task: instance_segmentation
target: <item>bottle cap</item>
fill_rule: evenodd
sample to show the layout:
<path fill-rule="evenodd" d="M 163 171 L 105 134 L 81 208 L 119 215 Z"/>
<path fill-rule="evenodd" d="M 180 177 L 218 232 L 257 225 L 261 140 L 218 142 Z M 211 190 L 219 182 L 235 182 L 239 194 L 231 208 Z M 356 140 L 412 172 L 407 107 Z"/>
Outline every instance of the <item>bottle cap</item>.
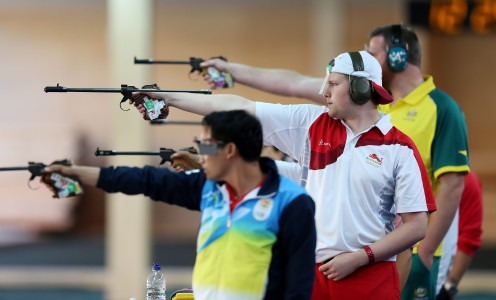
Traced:
<path fill-rule="evenodd" d="M 153 264 L 152 270 L 157 271 L 161 270 L 160 264 L 155 262 Z"/>

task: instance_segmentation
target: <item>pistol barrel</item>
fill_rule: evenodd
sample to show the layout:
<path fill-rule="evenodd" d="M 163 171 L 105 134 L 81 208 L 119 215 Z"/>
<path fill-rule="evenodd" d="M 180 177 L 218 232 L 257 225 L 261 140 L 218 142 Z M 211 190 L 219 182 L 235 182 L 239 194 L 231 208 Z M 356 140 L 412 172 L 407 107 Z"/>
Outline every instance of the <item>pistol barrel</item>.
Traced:
<path fill-rule="evenodd" d="M 134 59 L 134 63 L 137 64 L 189 64 L 192 63 L 188 60 L 155 60 L 150 58 L 140 59 L 139 59 L 135 57 Z"/>

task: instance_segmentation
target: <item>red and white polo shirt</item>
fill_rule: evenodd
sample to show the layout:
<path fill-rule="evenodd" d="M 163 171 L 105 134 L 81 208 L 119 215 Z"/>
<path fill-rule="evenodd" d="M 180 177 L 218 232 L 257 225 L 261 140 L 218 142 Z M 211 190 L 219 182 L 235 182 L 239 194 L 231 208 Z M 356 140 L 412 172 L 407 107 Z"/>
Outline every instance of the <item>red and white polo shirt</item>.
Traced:
<path fill-rule="evenodd" d="M 321 262 L 342 252 L 356 251 L 380 239 L 394 230 L 393 221 L 396 213 L 435 211 L 435 204 L 427 174 L 419 154 L 412 140 L 392 125 L 389 116 L 383 114 L 377 123 L 361 133 L 355 135 L 343 121 L 332 118 L 328 115 L 326 107 L 314 105 L 285 105 L 256 102 L 256 114 L 263 126 L 264 142 L 269 145 L 273 145 L 300 162 L 302 170 L 302 179 L 306 179 L 306 188 L 316 203 L 317 246 L 316 251 L 316 262 Z M 388 261 L 394 261 L 396 257 L 390 257 Z"/>

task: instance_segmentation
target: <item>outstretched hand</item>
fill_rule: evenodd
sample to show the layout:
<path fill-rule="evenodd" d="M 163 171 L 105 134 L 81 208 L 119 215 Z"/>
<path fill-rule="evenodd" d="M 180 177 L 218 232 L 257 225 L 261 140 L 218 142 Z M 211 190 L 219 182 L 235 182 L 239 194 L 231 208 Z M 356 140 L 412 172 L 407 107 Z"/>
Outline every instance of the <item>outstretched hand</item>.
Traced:
<path fill-rule="evenodd" d="M 226 61 L 222 59 L 218 58 L 212 58 L 201 63 L 200 66 L 203 70 L 205 70 L 209 67 L 213 67 L 217 69 L 218 71 L 223 72 L 229 72 L 228 69 L 229 63 Z M 214 89 L 217 87 L 216 86 L 208 72 L 204 71 L 206 72 L 202 72 L 202 74 L 204 81 L 208 84 L 210 88 Z"/>
<path fill-rule="evenodd" d="M 172 164 L 172 165 L 176 171 L 184 171 L 201 168 L 200 158 L 198 154 L 196 154 L 186 151 L 178 151 L 171 156 Z"/>
<path fill-rule="evenodd" d="M 146 110 L 143 104 L 143 101 L 137 101 L 129 100 L 129 103 L 134 105 L 138 112 L 142 116 L 144 120 L 150 120 L 148 116 L 146 114 Z"/>
<path fill-rule="evenodd" d="M 57 173 L 61 175 L 78 181 L 82 184 L 90 186 L 96 186 L 100 173 L 100 168 L 96 167 L 82 166 L 72 165 L 63 165 L 54 163 L 48 166 L 43 170 L 46 175 Z M 53 191 L 47 179 L 45 177 L 45 182 L 42 177 L 42 182 L 46 184 Z"/>
<path fill-rule="evenodd" d="M 129 104 L 130 104 L 134 105 L 137 110 L 143 118 L 145 120 L 150 120 L 146 112 L 146 109 L 144 105 L 144 98 L 147 97 L 151 99 L 162 100 L 164 99 L 162 95 L 158 93 L 150 92 L 133 92 L 132 95 L 132 99 L 128 100 Z M 168 109 L 168 106 L 166 106 L 166 109 Z M 166 116 L 166 118 L 168 114 L 168 110 Z"/>
<path fill-rule="evenodd" d="M 68 172 L 64 172 L 64 168 L 65 169 L 71 168 L 72 164 L 70 160 L 65 159 L 52 162 L 52 164 L 44 169 L 41 181 L 52 193 L 52 198 L 63 198 L 75 196 L 80 195 L 84 192 L 79 182 L 74 175 L 69 175 Z"/>

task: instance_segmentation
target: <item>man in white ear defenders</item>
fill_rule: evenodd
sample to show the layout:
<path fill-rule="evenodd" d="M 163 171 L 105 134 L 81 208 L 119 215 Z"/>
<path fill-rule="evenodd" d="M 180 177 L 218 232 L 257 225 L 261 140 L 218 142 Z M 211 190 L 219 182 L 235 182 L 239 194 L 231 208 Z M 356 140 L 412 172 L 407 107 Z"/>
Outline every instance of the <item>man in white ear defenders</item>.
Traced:
<path fill-rule="evenodd" d="M 319 105 L 283 105 L 252 101 L 239 96 L 223 94 L 206 96 L 182 93 L 153 93 L 153 99 L 167 99 L 170 105 L 193 113 L 204 114 L 219 110 L 243 109 L 256 115 L 262 123 L 264 143 L 275 147 L 301 163 L 306 182 L 305 187 L 316 203 L 315 221 L 317 230 L 317 239 L 315 273 L 316 279 L 313 286 L 312 299 L 346 299 L 352 290 L 354 299 L 369 299 L 371 294 L 378 299 L 398 299 L 400 295 L 399 280 L 395 262 L 396 254 L 411 247 L 425 236 L 427 225 L 427 212 L 436 209 L 426 170 L 415 145 L 411 139 L 392 125 L 389 116 L 379 112 L 376 105 L 389 103 L 394 99 L 382 86 L 381 67 L 377 60 L 365 51 L 344 53 L 336 57 L 327 70 L 329 74 L 322 91 L 327 103 L 327 107 Z M 396 214 L 401 214 L 404 224 L 395 230 L 393 223 Z"/>
<path fill-rule="evenodd" d="M 463 190 L 465 174 L 469 171 L 467 127 L 461 109 L 451 97 L 436 87 L 431 76 L 422 74 L 420 67 L 421 63 L 420 42 L 415 32 L 409 26 L 396 24 L 377 27 L 370 32 L 366 50 L 378 60 L 383 70 L 383 87 L 390 91 L 394 99 L 391 104 L 379 105 L 379 110 L 389 114 L 394 125 L 413 139 L 418 147 L 435 193 L 438 212 L 431 217 L 426 238 L 414 252 L 411 278 L 427 279 L 426 281 L 406 286 L 402 294 L 402 300 L 412 299 L 417 291 L 424 291 L 427 298 L 433 300 L 445 281 L 448 267 L 442 258 L 440 266 L 440 256 L 449 258 L 456 249 L 457 210 Z M 237 83 L 253 87 L 274 94 L 308 99 L 321 104 L 328 104 L 318 93 L 323 78 L 310 77 L 288 70 L 258 68 L 246 65 L 214 59 L 203 62 L 202 67 L 213 66 L 221 71 L 230 72 Z M 408 260 L 404 267 L 399 270 L 402 284 L 407 280 L 410 265 Z M 436 276 L 439 265 L 439 278 Z M 207 75 L 206 81 L 211 83 Z M 424 274 L 417 272 L 423 270 Z"/>

